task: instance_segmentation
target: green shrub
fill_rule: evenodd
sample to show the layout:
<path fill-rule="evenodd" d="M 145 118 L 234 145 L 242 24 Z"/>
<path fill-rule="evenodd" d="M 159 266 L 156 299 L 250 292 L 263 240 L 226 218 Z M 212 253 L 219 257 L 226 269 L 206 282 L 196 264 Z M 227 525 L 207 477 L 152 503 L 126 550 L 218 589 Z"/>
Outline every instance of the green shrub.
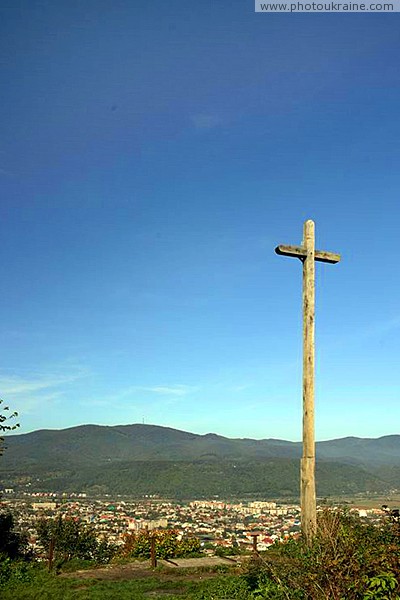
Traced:
<path fill-rule="evenodd" d="M 155 539 L 155 545 L 156 557 L 162 559 L 179 558 L 191 556 L 199 554 L 201 549 L 200 542 L 197 538 L 193 537 L 184 538 L 178 541 L 178 532 L 174 530 L 156 530 L 151 532 L 143 530 L 138 532 L 126 534 L 124 538 L 124 544 L 120 552 L 123 556 L 127 556 L 137 558 L 150 558 L 151 554 L 151 540 Z"/>
<path fill-rule="evenodd" d="M 366 578 L 366 590 L 363 597 L 363 600 L 388 600 L 393 597 L 398 583 L 393 573 L 382 573 L 379 575 Z M 396 600 L 400 597 L 396 595 Z"/>
<path fill-rule="evenodd" d="M 200 540 L 195 537 L 186 537 L 178 541 L 176 551 L 176 557 L 179 557 L 202 556 Z"/>
<path fill-rule="evenodd" d="M 0 558 L 0 588 L 6 585 L 10 586 L 15 584 L 27 582 L 32 580 L 35 568 L 32 564 L 25 560 L 20 559 L 16 560 L 13 560 L 3 555 Z"/>
<path fill-rule="evenodd" d="M 42 519 L 38 522 L 36 527 L 39 541 L 48 557 L 53 544 L 53 556 L 55 564 L 59 567 L 74 558 L 102 564 L 109 562 L 116 552 L 116 547 L 104 541 L 98 541 L 94 527 L 86 525 L 75 519 L 61 517 L 55 520 L 53 519 Z"/>
<path fill-rule="evenodd" d="M 226 547 L 218 546 L 215 550 L 215 555 L 221 557 L 223 557 L 236 556 L 241 554 L 241 549 L 237 546 Z"/>
<path fill-rule="evenodd" d="M 15 530 L 14 519 L 11 513 L 5 512 L 0 514 L 0 554 L 7 556 L 12 559 L 23 557 L 27 555 L 27 540 L 25 535 Z"/>
<path fill-rule="evenodd" d="M 285 543 L 276 544 L 261 558 L 250 563 L 245 577 L 256 598 L 304 598 L 308 600 L 350 600 L 379 599 L 398 600 L 400 589 L 400 539 L 394 528 L 392 523 L 386 521 L 378 526 L 365 523 L 360 519 L 343 511 L 333 511 L 328 509 L 319 515 L 317 533 L 310 548 L 303 539 L 291 540 Z"/>

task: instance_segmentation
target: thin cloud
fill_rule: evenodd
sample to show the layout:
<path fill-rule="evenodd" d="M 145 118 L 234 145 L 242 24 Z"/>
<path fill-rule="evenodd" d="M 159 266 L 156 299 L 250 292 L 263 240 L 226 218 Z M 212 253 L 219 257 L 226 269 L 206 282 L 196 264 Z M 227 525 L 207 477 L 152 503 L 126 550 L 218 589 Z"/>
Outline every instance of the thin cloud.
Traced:
<path fill-rule="evenodd" d="M 113 404 L 122 402 L 121 406 L 126 406 L 125 402 L 127 399 L 141 403 L 143 396 L 147 397 L 148 395 L 165 396 L 172 398 L 177 398 L 186 396 L 196 392 L 200 389 L 195 386 L 190 386 L 182 384 L 175 384 L 173 385 L 137 386 L 130 386 L 110 394 L 89 400 L 85 402 L 95 406 L 104 406 L 112 402 Z"/>
<path fill-rule="evenodd" d="M 12 177 L 15 176 L 11 172 L 4 169 L 5 168 L 0 167 L 0 175 L 8 177 Z"/>
<path fill-rule="evenodd" d="M 216 127 L 221 123 L 221 118 L 214 114 L 199 113 L 191 116 L 191 120 L 195 128 L 201 130 L 205 130 L 212 129 Z"/>
<path fill-rule="evenodd" d="M 380 336 L 398 329 L 400 326 L 400 317 L 396 317 L 391 319 L 377 323 L 366 331 L 366 335 L 369 337 Z"/>
<path fill-rule="evenodd" d="M 80 372 L 69 374 L 70 375 L 52 376 L 33 378 L 25 378 L 16 376 L 12 377 L 8 377 L 0 376 L 0 396 L 27 394 L 44 390 L 73 382 L 83 377 L 86 373 Z"/>
<path fill-rule="evenodd" d="M 46 408 L 53 407 L 66 393 L 66 387 L 88 375 L 89 371 L 79 366 L 75 366 L 66 372 L 63 365 L 61 372 L 45 373 L 44 372 L 32 373 L 32 371 L 25 375 L 8 374 L 0 373 L 0 397 L 22 416 L 29 413 L 36 413 L 39 407 L 42 412 Z"/>
<path fill-rule="evenodd" d="M 356 342 L 359 344 L 360 342 L 367 341 L 382 337 L 388 334 L 392 334 L 400 328 L 400 317 L 395 317 L 390 319 L 379 321 L 368 325 L 361 329 L 355 330 L 351 332 L 346 332 L 337 336 L 331 343 L 331 347 L 335 348 L 344 346 L 352 342 Z"/>
<path fill-rule="evenodd" d="M 52 379 L 34 380 L 27 380 L 20 378 L 4 378 L 0 377 L 0 394 L 5 396 L 10 395 L 16 395 L 42 391 L 71 381 L 75 379 L 67 378 L 61 378 L 56 380 Z"/>
<path fill-rule="evenodd" d="M 194 392 L 199 389 L 196 387 L 177 384 L 179 385 L 167 386 L 162 386 L 148 387 L 138 388 L 144 391 L 159 394 L 179 396 L 184 396 Z"/>
<path fill-rule="evenodd" d="M 229 391 L 234 392 L 241 392 L 246 390 L 253 386 L 251 385 L 253 384 L 242 384 L 244 385 L 240 385 L 232 386 L 229 390 Z"/>
<path fill-rule="evenodd" d="M 51 393 L 29 396 L 23 399 L 23 405 L 21 410 L 18 406 L 18 412 L 24 415 L 36 412 L 39 405 L 42 411 L 45 407 L 45 405 L 54 405 L 61 398 L 65 395 L 63 391 L 55 391 Z"/>

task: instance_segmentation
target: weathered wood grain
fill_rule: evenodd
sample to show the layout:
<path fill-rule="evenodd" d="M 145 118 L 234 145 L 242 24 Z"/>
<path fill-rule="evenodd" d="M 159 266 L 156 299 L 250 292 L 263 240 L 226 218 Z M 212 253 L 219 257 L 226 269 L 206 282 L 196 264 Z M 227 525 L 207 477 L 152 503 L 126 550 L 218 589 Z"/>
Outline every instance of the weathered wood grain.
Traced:
<path fill-rule="evenodd" d="M 305 259 L 307 253 L 305 247 L 301 246 L 280 245 L 275 248 L 275 252 L 280 255 L 283 255 L 303 259 Z M 341 257 L 340 255 L 335 253 L 324 251 L 319 250 L 315 250 L 315 260 L 317 261 L 335 264 L 340 261 Z"/>
<path fill-rule="evenodd" d="M 313 220 L 307 220 L 304 224 L 302 246 L 279 245 L 274 249 L 277 254 L 301 259 L 303 263 L 303 450 L 301 462 L 300 494 L 302 531 L 309 545 L 316 533 L 316 497 L 315 474 L 315 417 L 314 413 L 315 399 L 315 261 L 319 261 L 334 264 L 340 261 L 341 255 L 315 249 L 315 226 Z"/>
<path fill-rule="evenodd" d="M 306 253 L 303 263 L 303 458 L 301 462 L 301 496 L 302 530 L 307 540 L 312 540 L 316 530 L 316 497 L 315 474 L 315 445 L 314 422 L 314 383 L 315 361 L 315 227 L 313 221 L 309 220 L 304 223 L 303 236 L 303 243 Z"/>

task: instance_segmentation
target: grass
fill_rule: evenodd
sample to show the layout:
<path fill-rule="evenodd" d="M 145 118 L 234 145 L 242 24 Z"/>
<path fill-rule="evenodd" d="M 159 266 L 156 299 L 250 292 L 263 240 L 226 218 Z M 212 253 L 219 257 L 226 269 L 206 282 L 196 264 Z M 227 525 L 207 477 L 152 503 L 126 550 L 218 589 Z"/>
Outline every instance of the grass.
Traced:
<path fill-rule="evenodd" d="M 155 571 L 152 576 L 120 581 L 108 580 L 62 578 L 47 572 L 41 568 L 34 568 L 30 574 L 30 580 L 17 581 L 3 587 L 0 592 L 1 600 L 148 600 L 152 598 L 160 598 L 164 600 L 210 600 L 214 598 L 238 598 L 244 600 L 244 584 L 237 575 L 221 574 L 217 571 L 211 575 L 210 570 L 194 572 L 176 573 L 175 577 L 164 581 L 165 573 Z"/>
<path fill-rule="evenodd" d="M 125 600 L 132 599 L 143 600 L 160 595 L 166 600 L 186 597 L 179 592 L 185 592 L 185 587 L 181 583 L 173 582 L 162 583 L 157 578 L 153 578 L 123 581 L 104 581 L 73 579 L 62 579 L 51 575 L 41 574 L 31 582 L 14 585 L 2 590 L 1 599 L 6 600 L 84 600 L 89 599 L 100 600 Z M 179 589 L 178 596 L 174 593 Z"/>

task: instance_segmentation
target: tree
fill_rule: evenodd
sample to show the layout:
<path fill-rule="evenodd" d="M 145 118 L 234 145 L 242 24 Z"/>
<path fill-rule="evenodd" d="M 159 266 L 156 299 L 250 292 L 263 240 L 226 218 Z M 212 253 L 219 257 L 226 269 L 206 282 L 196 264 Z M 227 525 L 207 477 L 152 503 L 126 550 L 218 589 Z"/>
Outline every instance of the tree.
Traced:
<path fill-rule="evenodd" d="M 178 531 L 172 530 L 155 530 L 151 531 L 143 530 L 136 532 L 128 533 L 124 535 L 124 544 L 120 551 L 123 556 L 127 557 L 146 558 L 150 558 L 151 554 L 151 540 L 154 539 L 155 543 L 156 557 L 166 559 L 175 557 L 180 558 L 200 553 L 201 548 L 199 539 L 195 537 L 191 537 L 178 539 Z"/>
<path fill-rule="evenodd" d="M 8 406 L 0 407 L 0 433 L 7 431 L 11 431 L 16 429 L 19 427 L 19 423 L 15 423 L 11 425 L 5 422 L 11 420 L 18 416 L 18 412 L 14 412 L 10 414 L 6 411 L 10 410 Z M 3 452 L 4 448 L 4 438 L 0 436 L 0 456 Z M 4 402 L 0 399 L 0 405 Z"/>
<path fill-rule="evenodd" d="M 96 534 L 95 529 L 91 526 L 69 517 L 63 518 L 60 516 L 56 519 L 48 519 L 42 518 L 37 522 L 36 527 L 39 541 L 48 556 L 52 547 L 55 560 L 60 564 L 67 562 L 74 558 L 85 560 L 93 560 L 100 563 L 107 563 L 112 557 L 115 552 L 114 546 L 104 541 L 98 541 Z"/>
<path fill-rule="evenodd" d="M 20 558 L 26 556 L 27 552 L 27 540 L 25 535 L 14 530 L 14 520 L 12 514 L 7 512 L 5 513 L 0 513 L 0 555 L 4 555 L 12 559 Z"/>

